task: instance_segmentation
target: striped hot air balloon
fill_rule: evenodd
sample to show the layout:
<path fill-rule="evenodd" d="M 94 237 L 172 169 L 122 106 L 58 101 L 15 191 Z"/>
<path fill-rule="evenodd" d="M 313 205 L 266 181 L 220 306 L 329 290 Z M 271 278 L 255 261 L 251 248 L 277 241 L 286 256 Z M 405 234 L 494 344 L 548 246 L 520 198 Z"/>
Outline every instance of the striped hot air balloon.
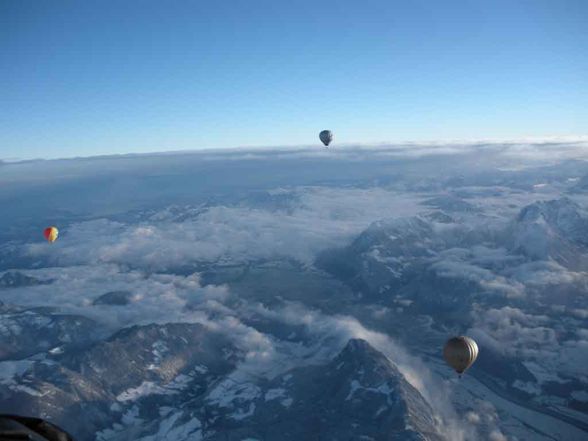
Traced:
<path fill-rule="evenodd" d="M 48 242 L 53 243 L 57 238 L 59 233 L 58 229 L 54 226 L 51 226 L 44 229 L 44 236 Z"/>
<path fill-rule="evenodd" d="M 460 375 L 472 365 L 478 356 L 478 347 L 475 341 L 469 337 L 465 336 L 460 336 L 449 339 L 445 345 L 443 352 L 444 357 L 447 363 Z"/>

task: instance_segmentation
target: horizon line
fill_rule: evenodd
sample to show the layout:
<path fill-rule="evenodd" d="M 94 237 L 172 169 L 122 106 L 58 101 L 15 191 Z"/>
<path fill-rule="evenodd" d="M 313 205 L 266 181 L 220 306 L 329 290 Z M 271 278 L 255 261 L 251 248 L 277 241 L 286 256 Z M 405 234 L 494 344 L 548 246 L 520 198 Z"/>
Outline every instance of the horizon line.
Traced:
<path fill-rule="evenodd" d="M 408 146 L 427 146 L 431 147 L 453 145 L 481 145 L 488 144 L 493 145 L 504 144 L 508 145 L 525 144 L 574 144 L 588 142 L 588 134 L 586 135 L 570 135 L 536 136 L 505 138 L 460 138 L 417 141 L 413 140 L 369 142 L 350 142 L 335 144 L 326 147 L 319 143 L 309 144 L 256 145 L 247 145 L 231 147 L 207 147 L 190 149 L 116 153 L 79 156 L 48 158 L 31 158 L 27 159 L 13 158 L 0 158 L 0 164 L 17 164 L 48 161 L 63 161 L 105 159 L 120 159 L 136 157 L 174 155 L 188 155 L 218 153 L 225 154 L 251 152 L 273 152 L 281 150 L 285 152 L 313 150 L 318 148 L 324 151 L 341 149 L 348 150 L 354 148 L 378 148 Z"/>

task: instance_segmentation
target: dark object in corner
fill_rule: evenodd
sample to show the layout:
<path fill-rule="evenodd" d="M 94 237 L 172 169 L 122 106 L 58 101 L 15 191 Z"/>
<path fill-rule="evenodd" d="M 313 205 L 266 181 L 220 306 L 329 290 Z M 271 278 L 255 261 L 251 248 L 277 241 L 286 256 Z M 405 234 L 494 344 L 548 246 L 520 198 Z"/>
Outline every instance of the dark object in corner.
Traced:
<path fill-rule="evenodd" d="M 74 441 L 72 437 L 61 429 L 54 425 L 48 422 L 38 418 L 25 417 L 13 415 L 0 415 L 0 441 L 19 441 L 23 440 L 38 441 Z"/>

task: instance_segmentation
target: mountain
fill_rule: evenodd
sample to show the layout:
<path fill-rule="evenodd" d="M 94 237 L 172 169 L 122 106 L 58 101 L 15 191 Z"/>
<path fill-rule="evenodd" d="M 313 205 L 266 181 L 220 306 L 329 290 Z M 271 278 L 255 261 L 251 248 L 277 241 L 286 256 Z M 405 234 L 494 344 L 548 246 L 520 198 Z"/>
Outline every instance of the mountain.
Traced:
<path fill-rule="evenodd" d="M 559 199 L 547 201 L 538 201 L 523 208 L 511 226 L 508 241 L 512 250 L 523 253 L 531 259 L 538 260 L 551 258 L 568 267 L 576 268 L 588 264 L 582 254 L 588 246 L 588 213 L 577 204 L 565 197 Z"/>
<path fill-rule="evenodd" d="M 407 266 L 413 261 L 434 255 L 434 249 L 439 246 L 439 240 L 435 235 L 432 225 L 428 220 L 420 217 L 413 217 L 384 221 L 374 222 L 345 248 L 339 249 L 326 250 L 317 257 L 316 266 L 325 270 L 338 278 L 347 282 L 355 289 L 371 297 L 378 294 L 383 290 L 389 290 L 398 285 Z"/>
<path fill-rule="evenodd" d="M 102 305 L 121 306 L 126 305 L 131 301 L 132 293 L 128 291 L 112 291 L 104 294 L 95 299 L 92 303 L 94 305 Z"/>
<path fill-rule="evenodd" d="M 490 286 L 508 290 L 507 279 L 518 265 L 528 262 L 553 260 L 565 268 L 576 271 L 588 270 L 588 213 L 576 203 L 567 198 L 546 201 L 539 201 L 523 207 L 515 217 L 501 227 L 474 226 L 442 216 L 439 223 L 439 212 L 434 216 L 423 216 L 374 222 L 347 246 L 324 251 L 316 258 L 316 266 L 345 282 L 366 299 L 390 302 L 392 296 L 406 298 L 414 310 L 437 313 L 457 308 L 468 308 L 478 300 L 477 295 L 487 291 Z M 485 298 L 484 303 L 495 305 L 496 297 Z M 476 252 L 485 254 L 476 258 Z"/>
<path fill-rule="evenodd" d="M 9 271 L 4 273 L 0 279 L 0 288 L 7 288 L 26 287 L 39 285 L 48 284 L 52 283 L 52 280 L 41 280 L 24 274 L 18 271 Z"/>
<path fill-rule="evenodd" d="M 431 408 L 417 390 L 408 383 L 394 365 L 365 341 L 352 338 L 337 357 L 325 365 L 313 366 L 293 369 L 270 381 L 235 379 L 230 376 L 211 386 L 206 393 L 192 400 L 164 410 L 159 421 L 149 423 L 149 431 L 142 430 L 142 441 L 173 439 L 179 441 L 196 439 L 236 441 L 241 440 L 369 440 L 444 440 L 438 429 Z M 99 439 L 121 440 L 129 438 L 135 429 L 132 424 L 122 431 L 103 431 Z M 132 417 L 144 420 L 143 413 L 139 411 Z"/>
<path fill-rule="evenodd" d="M 216 440 L 266 439 L 271 440 L 350 440 L 443 440 L 431 407 L 390 361 L 363 340 L 352 339 L 339 354 L 327 364 L 295 368 L 271 380 L 235 377 L 242 355 L 219 335 L 197 324 L 183 324 L 136 326 L 120 331 L 107 340 L 83 350 L 53 354 L 38 360 L 29 360 L 14 365 L 12 382 L 4 378 L 0 383 L 0 396 L 12 396 L 16 405 L 3 402 L 1 412 L 41 414 L 72 433 L 80 441 L 93 439 L 97 431 L 99 440 L 141 439 L 150 440 L 173 439 L 177 441 L 197 439 Z"/>
<path fill-rule="evenodd" d="M 94 340 L 98 335 L 99 328 L 93 320 L 84 316 L 58 313 L 50 309 L 39 308 L 29 309 L 4 306 L 0 305 L 0 360 L 20 359 L 51 350 L 60 351 L 67 347 L 79 347 Z"/>
<path fill-rule="evenodd" d="M 301 439 L 312 440 L 326 439 L 339 440 L 349 439 L 398 440 L 443 440 L 437 428 L 432 409 L 416 389 L 409 384 L 398 370 L 389 360 L 363 340 L 352 338 L 337 357 L 326 365 L 295 369 L 284 376 L 271 382 L 265 389 L 264 401 L 254 415 L 259 415 L 261 426 L 267 428 L 269 439 L 297 440 Z"/>
<path fill-rule="evenodd" d="M 446 336 L 456 332 L 467 332 L 476 338 L 480 347 L 480 356 L 471 375 L 515 402 L 522 402 L 530 408 L 551 412 L 556 408 L 559 417 L 566 421 L 569 408 L 585 412 L 585 382 L 578 380 L 586 355 L 583 333 L 588 315 L 585 308 L 586 280 L 582 277 L 588 268 L 588 213 L 577 203 L 566 197 L 527 204 L 505 222 L 497 223 L 490 228 L 481 221 L 479 225 L 454 219 L 438 224 L 437 217 L 423 216 L 373 223 L 346 247 L 324 251 L 317 260 L 316 265 L 350 286 L 358 296 L 357 302 L 373 308 L 386 320 L 372 319 L 371 325 L 424 352 L 438 354 L 438 349 L 433 352 L 431 344 L 441 347 Z M 585 430 L 584 415 L 579 415 L 572 423 Z M 418 323 L 426 324 L 415 332 Z"/>
<path fill-rule="evenodd" d="M 234 369 L 239 353 L 222 336 L 207 330 L 201 324 L 174 324 L 135 326 L 121 330 L 108 339 L 84 349 L 52 354 L 38 360 L 28 360 L 12 363 L 13 378 L 0 380 L 0 396 L 10 396 L 11 400 L 0 400 L 0 412 L 42 415 L 66 429 L 78 440 L 93 440 L 97 431 L 110 426 L 125 414 L 137 399 L 143 402 L 142 413 L 154 419 L 159 407 L 172 405 L 208 391 L 211 384 Z M 185 396 L 178 400 L 177 395 Z"/>

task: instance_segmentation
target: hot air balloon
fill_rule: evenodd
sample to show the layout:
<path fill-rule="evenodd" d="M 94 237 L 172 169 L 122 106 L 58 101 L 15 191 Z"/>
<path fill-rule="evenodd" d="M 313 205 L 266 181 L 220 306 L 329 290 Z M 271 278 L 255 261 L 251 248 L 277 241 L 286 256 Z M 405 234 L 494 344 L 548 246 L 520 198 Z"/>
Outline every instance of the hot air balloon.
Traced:
<path fill-rule="evenodd" d="M 333 135 L 331 131 L 329 130 L 324 130 L 320 132 L 319 137 L 325 146 L 328 146 L 331 142 L 333 138 Z"/>
<path fill-rule="evenodd" d="M 472 365 L 478 356 L 478 346 L 474 340 L 465 336 L 460 336 L 449 339 L 445 344 L 443 352 L 444 357 L 448 365 L 450 366 L 460 375 Z"/>
<path fill-rule="evenodd" d="M 44 232 L 44 236 L 48 242 L 53 243 L 57 239 L 59 232 L 57 228 L 53 226 L 45 228 Z"/>

